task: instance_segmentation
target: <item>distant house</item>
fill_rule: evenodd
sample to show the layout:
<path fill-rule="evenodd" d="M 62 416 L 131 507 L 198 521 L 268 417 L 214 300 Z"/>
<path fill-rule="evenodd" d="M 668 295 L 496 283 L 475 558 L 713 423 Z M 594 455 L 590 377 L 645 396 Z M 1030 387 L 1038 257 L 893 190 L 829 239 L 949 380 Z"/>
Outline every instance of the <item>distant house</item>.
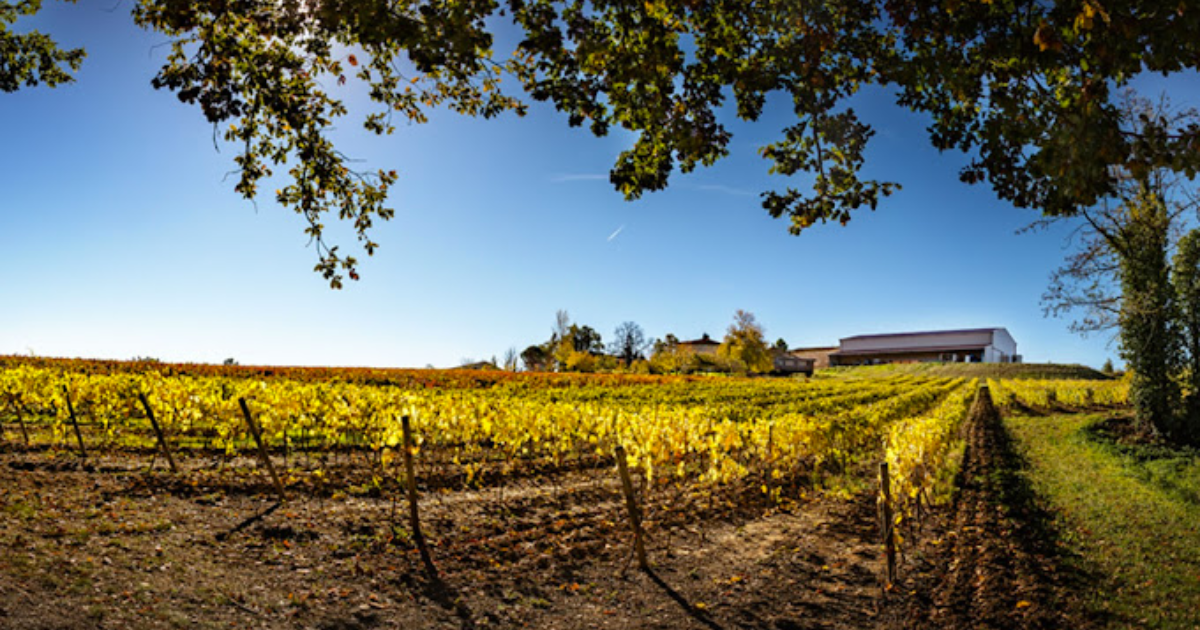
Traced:
<path fill-rule="evenodd" d="M 1015 341 L 1005 328 L 982 328 L 975 329 L 903 333 L 855 336 L 841 339 L 837 351 L 829 354 L 830 365 L 836 366 L 877 364 L 881 363 L 938 361 L 945 362 L 980 362 L 997 363 L 1020 362 Z"/>
<path fill-rule="evenodd" d="M 720 342 L 710 338 L 708 334 L 704 333 L 700 339 L 688 341 L 681 341 L 676 345 L 680 348 L 685 349 L 697 354 L 702 354 L 715 355 L 720 344 Z"/>
<path fill-rule="evenodd" d="M 812 358 L 797 357 L 785 351 L 772 350 L 773 366 L 773 373 L 783 375 L 802 373 L 812 376 L 815 362 Z"/>
<path fill-rule="evenodd" d="M 835 346 L 833 347 L 817 347 L 797 348 L 791 349 L 787 352 L 792 356 L 801 359 L 812 361 L 814 369 L 820 369 L 830 367 L 830 355 L 840 349 Z"/>
<path fill-rule="evenodd" d="M 479 361 L 477 362 L 469 363 L 450 369 L 471 370 L 499 370 L 500 368 L 495 364 L 489 361 Z"/>

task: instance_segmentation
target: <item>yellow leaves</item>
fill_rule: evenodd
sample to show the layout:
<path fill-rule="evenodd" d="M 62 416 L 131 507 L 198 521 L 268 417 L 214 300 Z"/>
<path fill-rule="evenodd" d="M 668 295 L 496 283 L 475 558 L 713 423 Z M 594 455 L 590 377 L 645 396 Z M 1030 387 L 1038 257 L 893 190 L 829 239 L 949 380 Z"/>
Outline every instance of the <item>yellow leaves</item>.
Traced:
<path fill-rule="evenodd" d="M 1104 9 L 1097 0 L 1084 0 L 1080 13 L 1076 17 L 1074 21 L 1074 27 L 1077 32 L 1091 30 L 1094 24 L 1094 18 L 1099 17 L 1107 25 L 1110 21 L 1110 16 Z"/>

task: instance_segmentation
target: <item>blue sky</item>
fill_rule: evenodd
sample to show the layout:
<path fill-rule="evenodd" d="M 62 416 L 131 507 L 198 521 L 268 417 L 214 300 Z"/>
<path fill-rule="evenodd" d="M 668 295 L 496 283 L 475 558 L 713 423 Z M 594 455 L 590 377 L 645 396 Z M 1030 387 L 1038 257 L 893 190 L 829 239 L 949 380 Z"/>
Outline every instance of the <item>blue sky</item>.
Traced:
<path fill-rule="evenodd" d="M 0 353 L 117 358 L 153 356 L 164 360 L 298 365 L 451 366 L 466 358 L 486 359 L 548 338 L 559 308 L 608 337 L 620 322 L 633 319 L 652 337 L 722 335 L 737 308 L 754 312 L 771 340 L 782 337 L 793 346 L 830 345 L 849 335 L 929 329 L 1000 326 L 1009 328 L 1026 360 L 1099 365 L 1117 353 L 1106 337 L 1081 338 L 1068 333 L 1066 320 L 1044 319 L 1039 302 L 1049 274 L 1063 260 L 1065 229 L 1016 236 L 1037 215 L 996 200 L 990 189 L 958 183 L 956 174 L 965 157 L 931 149 L 921 117 L 896 108 L 882 91 L 867 92 L 854 105 L 877 129 L 868 158 L 868 173 L 905 186 L 874 213 L 864 210 L 847 226 L 821 225 L 796 238 L 761 209 L 757 194 L 770 187 L 807 184 L 771 176 L 755 151 L 788 123 L 786 111 L 750 125 L 734 125 L 733 155 L 712 168 L 673 178 L 670 190 L 627 203 L 607 183 L 607 172 L 628 136 L 593 137 L 542 105 L 524 119 L 474 120 L 439 111 L 428 126 L 403 126 L 390 138 L 371 137 L 346 118 L 338 132 L 344 150 L 370 168 L 394 168 L 401 174 L 391 199 L 397 217 L 377 227 L 378 253 L 362 261 L 362 280 L 335 292 L 312 269 L 317 253 L 307 246 L 301 218 L 264 197 L 254 206 L 232 192 L 232 148 L 214 149 L 212 129 L 199 111 L 148 85 L 167 52 L 164 37 L 132 27 L 127 5 L 85 1 L 71 7 L 51 3 L 32 25 L 90 53 L 74 85 L 0 95 L 0 119 L 5 121 L 0 249 L 10 262 L 1 267 Z"/>

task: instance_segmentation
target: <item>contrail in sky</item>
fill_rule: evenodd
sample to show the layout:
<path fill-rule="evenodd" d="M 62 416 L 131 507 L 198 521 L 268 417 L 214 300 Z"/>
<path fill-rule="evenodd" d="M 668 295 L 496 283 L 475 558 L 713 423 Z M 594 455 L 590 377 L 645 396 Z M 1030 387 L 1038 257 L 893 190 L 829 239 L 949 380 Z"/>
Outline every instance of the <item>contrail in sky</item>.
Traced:
<path fill-rule="evenodd" d="M 625 227 L 624 223 L 606 238 L 607 242 L 611 242 L 622 232 Z"/>

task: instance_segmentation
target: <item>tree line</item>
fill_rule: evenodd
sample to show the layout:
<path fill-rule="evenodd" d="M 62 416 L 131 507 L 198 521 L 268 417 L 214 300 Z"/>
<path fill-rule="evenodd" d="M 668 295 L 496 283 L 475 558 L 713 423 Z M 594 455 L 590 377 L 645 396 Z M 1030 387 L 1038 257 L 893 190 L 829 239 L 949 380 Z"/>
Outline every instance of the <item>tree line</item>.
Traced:
<path fill-rule="evenodd" d="M 588 372 L 617 372 L 647 374 L 686 374 L 703 373 L 758 374 L 771 372 L 774 368 L 774 353 L 788 350 L 786 343 L 780 338 L 773 347 L 766 342 L 763 328 L 752 313 L 742 310 L 737 311 L 725 334 L 714 353 L 696 352 L 670 332 L 661 338 L 650 339 L 636 322 L 626 321 L 617 326 L 609 343 L 604 343 L 602 335 L 592 327 L 572 322 L 566 310 L 559 310 L 556 315 L 556 322 L 549 338 L 543 342 L 529 345 L 518 354 L 515 348 L 508 350 L 500 367 L 516 371 L 519 363 L 527 371 Z"/>

